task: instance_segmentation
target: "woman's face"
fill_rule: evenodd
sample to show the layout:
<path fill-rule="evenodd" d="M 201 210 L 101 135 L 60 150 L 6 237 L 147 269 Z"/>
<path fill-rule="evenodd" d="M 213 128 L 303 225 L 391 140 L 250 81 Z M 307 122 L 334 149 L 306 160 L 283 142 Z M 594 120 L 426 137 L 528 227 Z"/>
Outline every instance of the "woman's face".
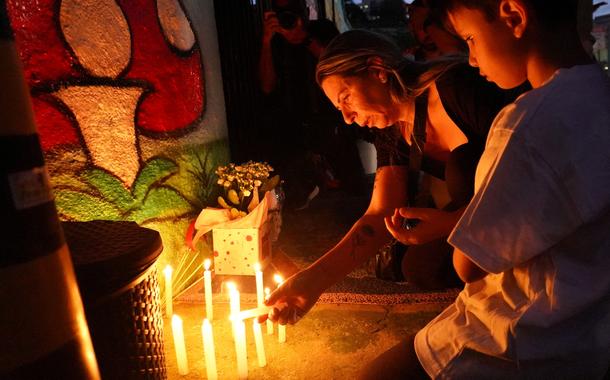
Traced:
<path fill-rule="evenodd" d="M 327 77 L 322 81 L 321 86 L 326 95 L 337 109 L 341 111 L 347 124 L 355 123 L 363 127 L 385 128 L 394 124 L 399 121 L 401 107 L 392 100 L 386 72 L 378 70 L 368 70 L 361 75 L 345 77 L 338 75 L 332 75 Z"/>

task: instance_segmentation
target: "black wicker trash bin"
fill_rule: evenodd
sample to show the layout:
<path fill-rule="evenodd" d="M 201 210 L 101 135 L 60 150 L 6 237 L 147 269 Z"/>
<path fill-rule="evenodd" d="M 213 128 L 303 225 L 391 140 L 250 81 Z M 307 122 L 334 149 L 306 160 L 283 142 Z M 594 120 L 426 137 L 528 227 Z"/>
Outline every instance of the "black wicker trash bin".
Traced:
<path fill-rule="evenodd" d="M 162 250 L 162 244 L 158 232 L 139 226 L 134 222 L 92 221 L 88 222 L 66 222 L 62 223 L 67 242 L 71 253 L 95 352 L 103 379 L 167 379 L 165 363 L 163 331 L 163 322 L 159 299 L 159 289 L 155 263 Z"/>

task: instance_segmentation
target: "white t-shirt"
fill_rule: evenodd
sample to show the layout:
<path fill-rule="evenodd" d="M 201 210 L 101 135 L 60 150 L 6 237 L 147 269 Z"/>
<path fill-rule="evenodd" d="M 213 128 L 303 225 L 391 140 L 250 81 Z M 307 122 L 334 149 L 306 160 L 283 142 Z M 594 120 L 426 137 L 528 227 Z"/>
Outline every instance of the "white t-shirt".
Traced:
<path fill-rule="evenodd" d="M 432 378 L 508 378 L 536 376 L 546 378 L 551 375 L 561 378 L 589 378 L 602 376 L 610 363 L 610 80 L 596 64 L 558 70 L 544 85 L 523 95 L 514 103 L 504 108 L 496 118 L 489 134 L 485 150 L 477 167 L 474 196 L 449 239 L 450 243 L 465 253 L 471 260 L 491 274 L 480 280 L 466 285 L 454 303 L 418 333 L 414 342 L 418 358 Z"/>

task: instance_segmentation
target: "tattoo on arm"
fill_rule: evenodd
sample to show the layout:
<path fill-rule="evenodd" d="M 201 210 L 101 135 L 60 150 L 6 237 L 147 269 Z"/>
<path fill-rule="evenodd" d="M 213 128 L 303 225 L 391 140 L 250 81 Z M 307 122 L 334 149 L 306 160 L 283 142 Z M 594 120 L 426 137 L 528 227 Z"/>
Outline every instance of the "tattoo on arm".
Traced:
<path fill-rule="evenodd" d="M 351 239 L 350 255 L 355 262 L 356 258 L 356 250 L 360 247 L 364 246 L 366 244 L 366 240 L 374 236 L 375 234 L 374 228 L 370 224 L 365 224 L 357 230 Z"/>

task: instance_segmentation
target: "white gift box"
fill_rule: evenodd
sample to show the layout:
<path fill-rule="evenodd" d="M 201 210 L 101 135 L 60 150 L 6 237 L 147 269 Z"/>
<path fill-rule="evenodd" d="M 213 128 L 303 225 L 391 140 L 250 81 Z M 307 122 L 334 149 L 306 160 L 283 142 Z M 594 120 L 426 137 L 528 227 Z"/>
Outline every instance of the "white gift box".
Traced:
<path fill-rule="evenodd" d="M 255 275 L 254 265 L 259 262 L 262 268 L 266 267 L 271 258 L 271 244 L 269 232 L 269 223 L 266 222 L 258 228 L 213 228 L 213 234 L 214 268 L 216 275 Z"/>
<path fill-rule="evenodd" d="M 193 245 L 204 234 L 211 230 L 213 242 L 214 260 L 214 270 L 217 275 L 255 275 L 254 265 L 258 262 L 264 269 L 271 259 L 271 238 L 268 216 L 269 205 L 272 201 L 271 192 L 267 192 L 260 203 L 248 214 L 244 217 L 231 220 L 229 210 L 225 209 L 207 208 L 202 211 L 194 224 L 197 231 L 193 240 Z"/>

